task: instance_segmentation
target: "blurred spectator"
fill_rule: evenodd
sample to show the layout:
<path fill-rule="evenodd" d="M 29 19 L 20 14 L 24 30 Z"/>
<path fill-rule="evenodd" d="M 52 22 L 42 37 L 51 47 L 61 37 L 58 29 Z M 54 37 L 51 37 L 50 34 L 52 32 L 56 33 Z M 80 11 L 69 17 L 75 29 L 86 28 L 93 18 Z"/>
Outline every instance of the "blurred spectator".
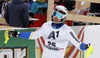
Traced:
<path fill-rule="evenodd" d="M 42 13 L 40 14 L 47 12 L 47 4 L 43 1 L 45 0 L 38 0 L 38 1 L 32 4 L 31 11 L 32 12 L 35 14 L 38 13 L 36 14 Z"/>
<path fill-rule="evenodd" d="M 31 10 L 31 5 L 29 4 L 29 0 L 25 0 L 25 2 L 28 6 L 29 10 Z"/>
<path fill-rule="evenodd" d="M 34 13 L 31 12 L 31 7 L 34 2 L 33 0 L 25 0 L 25 2 L 28 6 L 29 10 L 29 18 L 33 18 L 34 17 Z M 28 27 L 29 27 L 31 26 L 29 25 L 34 23 L 32 21 L 29 21 Z"/>
<path fill-rule="evenodd" d="M 24 0 L 11 0 L 7 5 L 5 11 L 4 17 L 9 25 L 9 26 L 18 27 L 27 27 L 27 25 L 29 22 L 29 16 L 28 7 L 24 2 Z"/>
<path fill-rule="evenodd" d="M 59 0 L 54 0 L 54 4 L 57 5 L 59 5 Z"/>
<path fill-rule="evenodd" d="M 70 11 L 74 9 L 75 9 L 75 1 L 69 0 L 64 0 L 65 7 L 69 10 L 67 11 Z"/>
<path fill-rule="evenodd" d="M 65 6 L 68 10 L 69 11 L 73 10 L 74 8 L 75 10 L 75 1 L 71 0 L 54 0 L 54 4 L 56 8 L 57 5 L 61 5 Z"/>
<path fill-rule="evenodd" d="M 35 2 L 33 0 L 29 0 L 29 3 L 32 7 L 32 4 Z"/>
<path fill-rule="evenodd" d="M 6 4 L 6 0 L 1 0 L 0 7 L 0 12 L 2 18 L 4 15 L 5 8 Z"/>
<path fill-rule="evenodd" d="M 61 5 L 65 6 L 64 1 L 65 0 L 54 0 L 54 9 L 57 5 Z"/>
<path fill-rule="evenodd" d="M 48 0 L 44 0 L 46 4 L 48 4 Z"/>
<path fill-rule="evenodd" d="M 100 3 L 91 3 L 90 8 L 90 12 L 96 14 L 94 15 L 100 17 Z"/>
<path fill-rule="evenodd" d="M 65 0 L 54 0 L 54 4 L 57 5 L 61 5 L 65 6 L 64 1 Z"/>
<path fill-rule="evenodd" d="M 89 16 L 93 16 L 100 17 L 100 3 L 91 3 L 90 7 L 90 11 Z M 100 23 L 94 23 L 94 25 L 100 25 Z"/>
<path fill-rule="evenodd" d="M 1 8 L 2 10 L 2 6 L 3 0 L 0 0 L 0 19 L 2 16 L 1 12 L 2 14 Z"/>
<path fill-rule="evenodd" d="M 29 17 L 33 17 L 34 15 L 35 14 L 30 11 L 31 9 L 31 5 L 29 4 L 29 0 L 24 0 L 27 5 L 28 5 L 29 11 Z M 33 1 L 33 3 L 34 3 L 34 2 Z"/>
<path fill-rule="evenodd" d="M 100 3 L 91 3 L 90 8 L 90 12 L 92 13 L 96 13 L 94 12 L 100 13 Z"/>
<path fill-rule="evenodd" d="M 3 19 L 4 16 L 5 8 L 7 4 L 10 0 L 0 0 L 4 2 L 2 2 L 1 12 L 1 16 Z"/>
<path fill-rule="evenodd" d="M 3 0 L 0 0 L 0 15 L 1 13 L 1 12 Z"/>

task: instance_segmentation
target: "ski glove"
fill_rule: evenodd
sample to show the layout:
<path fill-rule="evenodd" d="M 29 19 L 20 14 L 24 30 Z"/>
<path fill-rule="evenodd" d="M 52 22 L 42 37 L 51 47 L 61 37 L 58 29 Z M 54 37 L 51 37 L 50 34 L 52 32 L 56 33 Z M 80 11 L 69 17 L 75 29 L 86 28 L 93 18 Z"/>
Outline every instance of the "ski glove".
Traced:
<path fill-rule="evenodd" d="M 11 37 L 19 37 L 20 33 L 20 32 L 13 29 L 13 30 L 8 31 L 8 33 L 10 36 Z"/>

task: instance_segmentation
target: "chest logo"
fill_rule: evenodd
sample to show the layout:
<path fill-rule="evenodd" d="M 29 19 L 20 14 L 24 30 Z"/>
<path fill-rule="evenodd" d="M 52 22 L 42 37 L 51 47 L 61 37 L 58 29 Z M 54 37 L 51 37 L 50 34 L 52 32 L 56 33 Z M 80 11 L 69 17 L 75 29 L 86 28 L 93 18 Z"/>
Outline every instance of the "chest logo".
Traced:
<path fill-rule="evenodd" d="M 49 35 L 48 38 L 49 39 L 53 38 L 55 41 L 55 38 L 59 36 L 59 31 L 54 32 L 53 30 Z"/>

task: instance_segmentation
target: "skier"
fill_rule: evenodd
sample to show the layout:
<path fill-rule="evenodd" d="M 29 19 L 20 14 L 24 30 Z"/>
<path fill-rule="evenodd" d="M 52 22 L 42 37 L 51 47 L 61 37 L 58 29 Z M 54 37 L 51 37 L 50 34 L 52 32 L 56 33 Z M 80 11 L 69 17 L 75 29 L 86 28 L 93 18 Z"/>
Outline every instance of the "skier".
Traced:
<path fill-rule="evenodd" d="M 21 32 L 14 30 L 9 31 L 8 34 L 10 34 L 11 37 L 18 37 L 26 39 L 36 39 L 42 36 L 46 37 L 44 38 L 45 42 L 45 44 L 41 58 L 63 58 L 64 56 L 65 51 L 67 46 L 68 46 L 68 43 L 69 41 L 79 49 L 84 51 L 85 50 L 89 48 L 90 44 L 90 43 L 88 44 L 80 42 L 74 32 L 70 27 L 63 23 L 66 18 L 68 14 L 68 12 L 67 8 L 63 7 L 65 6 L 57 5 L 52 14 L 52 20 L 47 22 L 43 24 L 41 28 L 37 31 L 33 32 Z"/>

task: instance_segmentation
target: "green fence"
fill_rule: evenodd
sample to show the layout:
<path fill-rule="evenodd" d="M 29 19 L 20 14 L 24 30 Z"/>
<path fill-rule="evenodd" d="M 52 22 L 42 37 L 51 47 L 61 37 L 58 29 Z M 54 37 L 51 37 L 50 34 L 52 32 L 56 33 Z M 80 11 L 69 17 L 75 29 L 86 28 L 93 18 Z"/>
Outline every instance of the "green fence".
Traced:
<path fill-rule="evenodd" d="M 14 48 L 19 48 L 28 47 L 29 51 L 27 51 L 27 57 L 23 57 L 26 58 L 36 58 L 36 53 L 35 40 L 30 40 L 19 38 L 11 37 L 8 42 L 5 46 L 4 49 L 6 48 L 10 48 L 14 50 Z M 4 35 L 4 31 L 6 30 L 0 30 L 0 49 L 4 43 L 5 40 Z M 31 28 L 27 29 L 16 29 L 17 31 L 24 32 L 28 32 L 35 31 L 37 29 L 35 28 Z M 13 51 L 13 57 L 11 58 L 16 58 L 14 57 L 18 55 L 14 54 L 16 52 L 14 51 Z M 7 58 L 7 55 L 6 55 L 2 56 L 2 52 L 0 54 L 1 55 L 0 57 L 1 58 L 1 56 L 4 57 L 2 58 Z M 3 51 L 3 53 L 4 53 L 4 52 Z M 6 53 L 6 52 L 5 51 L 5 53 Z"/>

